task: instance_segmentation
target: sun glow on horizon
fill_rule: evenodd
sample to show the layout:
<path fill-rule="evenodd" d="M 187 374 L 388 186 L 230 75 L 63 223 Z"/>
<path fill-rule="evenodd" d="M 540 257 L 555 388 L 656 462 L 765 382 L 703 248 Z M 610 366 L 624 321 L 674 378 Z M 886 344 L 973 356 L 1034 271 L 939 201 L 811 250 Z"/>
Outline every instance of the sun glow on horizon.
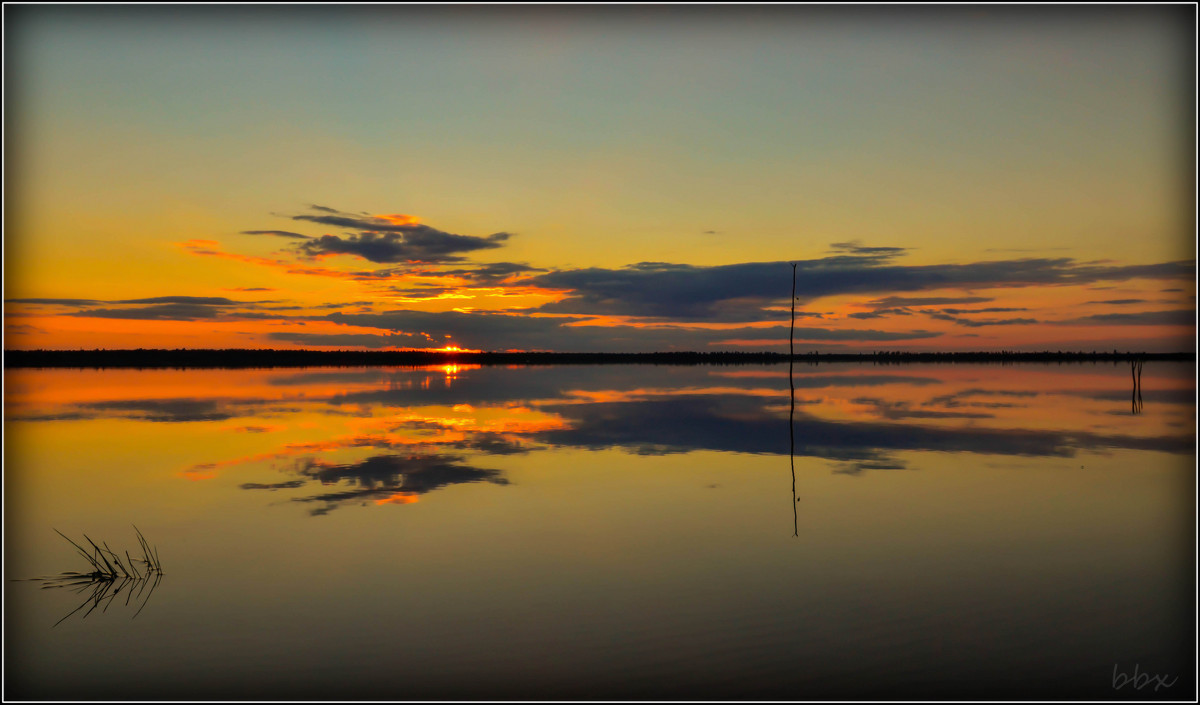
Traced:
<path fill-rule="evenodd" d="M 221 21 L 190 26 L 172 12 L 145 16 L 154 33 L 116 16 L 77 21 L 58 9 L 29 7 L 11 20 L 22 110 L 10 136 L 24 156 L 7 170 L 20 187 L 6 232 L 6 347 L 18 349 L 246 348 L 456 353 L 787 350 L 788 341 L 825 352 L 892 350 L 1140 349 L 1156 352 L 1195 349 L 1195 257 L 1192 189 L 1181 187 L 1177 155 L 1191 143 L 1176 108 L 1192 94 L 1175 80 L 1190 44 L 1175 28 L 1186 9 L 1154 9 L 1136 19 L 1040 24 L 1001 10 L 987 21 L 952 13 L 912 51 L 917 35 L 842 11 L 786 8 L 663 33 L 649 51 L 636 21 L 579 25 L 578 40 L 548 48 L 543 30 L 489 11 L 450 12 L 445 28 L 480 41 L 431 42 L 410 9 L 330 10 L 340 21 L 292 25 L 243 44 L 243 31 Z M 355 110 L 332 110 L 314 95 L 356 95 Z M 363 71 L 330 71 L 348 52 L 363 56 Z M 828 42 L 800 41 L 830 21 Z M 440 109 L 413 115 L 412 96 Z M 506 78 L 476 86 L 479 68 Z M 554 113 L 548 132 L 527 116 Z M 313 90 L 291 91 L 292 80 L 310 82 Z M 378 30 L 390 40 L 362 44 Z M 143 36 L 189 38 L 146 43 Z"/>

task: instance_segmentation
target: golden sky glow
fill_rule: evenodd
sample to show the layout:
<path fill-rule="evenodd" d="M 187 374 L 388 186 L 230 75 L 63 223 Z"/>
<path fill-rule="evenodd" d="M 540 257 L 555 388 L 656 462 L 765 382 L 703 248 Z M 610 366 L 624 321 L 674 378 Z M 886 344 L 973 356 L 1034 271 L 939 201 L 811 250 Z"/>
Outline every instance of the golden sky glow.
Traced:
<path fill-rule="evenodd" d="M 569 8 L 472 15 L 473 10 L 389 8 L 399 21 L 382 27 L 354 8 L 327 8 L 329 23 L 276 17 L 269 29 L 237 7 L 103 10 L 22 6 L 5 15 L 13 31 L 6 198 L 6 348 L 253 348 L 621 351 L 786 349 L 792 262 L 799 263 L 796 340 L 802 350 L 1191 350 L 1195 344 L 1194 193 L 1183 160 L 1191 131 L 1179 109 L 1193 103 L 1179 8 L 1079 8 L 1043 18 L 1028 9 L 996 7 L 898 25 L 875 15 L 780 7 L 726 18 L 702 8 L 673 18 L 644 8 L 613 9 L 590 19 Z"/>

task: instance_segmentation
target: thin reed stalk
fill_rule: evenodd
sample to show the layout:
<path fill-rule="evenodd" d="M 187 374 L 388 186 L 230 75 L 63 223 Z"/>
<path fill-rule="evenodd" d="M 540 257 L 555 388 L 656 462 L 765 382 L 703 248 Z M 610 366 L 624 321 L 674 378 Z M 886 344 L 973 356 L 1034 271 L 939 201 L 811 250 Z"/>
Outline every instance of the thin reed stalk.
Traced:
<path fill-rule="evenodd" d="M 58 575 L 32 579 L 43 583 L 42 589 L 64 588 L 85 596 L 83 603 L 62 618 L 54 626 L 85 609 L 82 619 L 97 611 L 106 612 L 117 596 L 124 592 L 126 596 L 124 603 L 127 607 L 135 602 L 139 603 L 135 617 L 142 612 L 163 576 L 161 560 L 156 547 L 149 543 L 141 531 L 134 526 L 141 557 L 135 557 L 128 549 L 122 552 L 124 557 L 102 540 L 99 544 L 84 533 L 83 537 L 90 550 L 56 529 L 53 530 L 74 547 L 91 568 L 90 572 L 66 571 Z M 136 566 L 142 564 L 141 570 Z"/>

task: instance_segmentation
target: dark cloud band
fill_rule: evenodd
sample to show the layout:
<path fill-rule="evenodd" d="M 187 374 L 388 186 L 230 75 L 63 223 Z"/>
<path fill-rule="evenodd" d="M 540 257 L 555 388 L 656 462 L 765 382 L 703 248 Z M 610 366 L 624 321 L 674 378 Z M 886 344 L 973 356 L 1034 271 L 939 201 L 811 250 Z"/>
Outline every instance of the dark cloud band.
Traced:
<path fill-rule="evenodd" d="M 483 237 L 454 234 L 422 224 L 410 216 L 376 216 L 342 212 L 332 208 L 314 205 L 309 208 L 315 212 L 289 216 L 291 220 L 343 228 L 352 232 L 342 235 L 326 234 L 316 237 L 280 230 L 258 230 L 242 231 L 247 234 L 261 234 L 306 240 L 296 246 L 296 251 L 306 256 L 347 255 L 357 256 L 375 263 L 438 263 L 462 261 L 464 253 L 497 248 L 511 237 L 511 233 L 499 232 Z"/>

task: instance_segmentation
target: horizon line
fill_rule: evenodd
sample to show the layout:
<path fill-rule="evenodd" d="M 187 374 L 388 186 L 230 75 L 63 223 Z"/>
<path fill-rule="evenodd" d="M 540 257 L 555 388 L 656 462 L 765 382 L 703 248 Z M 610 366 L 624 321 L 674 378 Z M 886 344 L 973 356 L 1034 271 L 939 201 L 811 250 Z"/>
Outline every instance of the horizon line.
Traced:
<path fill-rule="evenodd" d="M 1165 361 L 1196 361 L 1196 351 L 1157 353 L 1141 351 L 963 351 L 917 352 L 906 351 L 826 352 L 814 351 L 791 354 L 765 351 L 568 352 L 530 351 L 361 350 L 274 349 L 251 348 L 101 349 L 63 350 L 4 350 L 4 368 L 249 368 L 381 365 L 387 363 L 416 366 L 444 364 L 612 364 L 765 364 L 800 361 L 816 364 L 823 362 L 856 362 L 882 364 L 934 362 L 957 363 L 1054 363 Z"/>

